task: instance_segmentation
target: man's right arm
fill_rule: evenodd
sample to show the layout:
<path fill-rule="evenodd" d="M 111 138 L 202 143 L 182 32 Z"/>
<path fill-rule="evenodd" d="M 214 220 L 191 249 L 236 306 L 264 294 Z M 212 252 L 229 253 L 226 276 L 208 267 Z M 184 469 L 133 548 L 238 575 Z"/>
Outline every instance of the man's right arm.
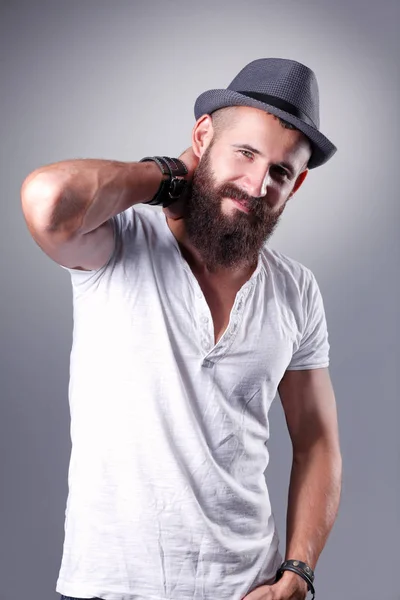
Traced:
<path fill-rule="evenodd" d="M 21 197 L 23 212 L 29 231 L 36 242 L 49 257 L 63 266 L 86 270 L 99 269 L 107 262 L 113 252 L 114 242 L 111 218 L 135 204 L 145 202 L 154 197 L 160 185 L 163 176 L 158 166 L 153 162 L 122 162 L 107 160 L 85 159 L 58 162 L 42 167 L 30 173 L 23 183 L 21 190 Z"/>

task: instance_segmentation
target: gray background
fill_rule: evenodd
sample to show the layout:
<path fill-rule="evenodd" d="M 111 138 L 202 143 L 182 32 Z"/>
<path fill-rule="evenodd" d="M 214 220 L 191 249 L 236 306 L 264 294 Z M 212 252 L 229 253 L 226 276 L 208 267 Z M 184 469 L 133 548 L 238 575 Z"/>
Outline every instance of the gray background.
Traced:
<path fill-rule="evenodd" d="M 1 113 L 0 130 L 1 209 L 0 264 L 1 401 L 0 428 L 0 599 L 10 600 L 52 600 L 61 557 L 70 441 L 67 393 L 72 324 L 70 276 L 40 251 L 27 232 L 20 205 L 19 190 L 25 176 L 37 166 L 67 158 L 90 157 L 135 161 L 148 154 L 178 154 L 190 144 L 194 100 L 205 89 L 226 86 L 247 61 L 266 56 L 292 57 L 313 67 L 320 81 L 322 131 L 340 147 L 330 163 L 313 172 L 286 211 L 271 244 L 313 269 L 324 296 L 331 341 L 331 372 L 337 397 L 344 464 L 344 484 L 339 516 L 317 567 L 317 600 L 399 600 L 398 555 L 399 523 L 398 354 L 399 168 L 398 164 L 399 108 L 399 2 L 383 0 L 370 5 L 362 0 L 325 0 L 192 2 L 186 1 L 95 2 L 89 1 L 15 2 L 1 1 Z M 286 502 L 291 449 L 279 401 L 271 410 L 271 463 L 266 475 L 283 543 L 284 539 Z"/>

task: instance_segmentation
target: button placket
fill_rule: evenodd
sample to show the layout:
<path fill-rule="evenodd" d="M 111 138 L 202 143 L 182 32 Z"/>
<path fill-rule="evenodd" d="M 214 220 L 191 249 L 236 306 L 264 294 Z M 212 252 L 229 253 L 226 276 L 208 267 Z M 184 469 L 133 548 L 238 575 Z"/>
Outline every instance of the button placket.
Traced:
<path fill-rule="evenodd" d="M 214 333 L 213 322 L 210 310 L 202 290 L 198 282 L 187 263 L 181 255 L 183 266 L 186 272 L 188 279 L 193 291 L 195 313 L 194 316 L 196 323 L 199 341 L 203 354 L 208 355 L 214 347 Z M 209 364 L 204 366 L 213 366 L 213 362 L 204 360 Z"/>
<path fill-rule="evenodd" d="M 213 351 L 211 357 L 213 361 L 218 360 L 224 356 L 233 342 L 238 328 L 242 319 L 243 315 L 244 306 L 247 298 L 254 285 L 254 281 L 248 281 L 243 287 L 237 296 L 231 315 L 227 330 Z"/>
<path fill-rule="evenodd" d="M 201 347 L 204 354 L 208 354 L 213 346 L 213 333 L 212 329 L 209 309 L 201 290 L 197 290 L 195 294 L 196 300 L 196 317 L 197 321 Z"/>
<path fill-rule="evenodd" d="M 219 359 L 225 354 L 232 343 L 242 318 L 244 305 L 249 294 L 255 284 L 255 276 L 258 276 L 259 268 L 255 272 L 250 280 L 246 282 L 237 295 L 230 317 L 230 321 L 227 329 L 216 345 L 214 339 L 214 330 L 212 316 L 204 295 L 197 280 L 194 276 L 189 267 L 187 267 L 187 273 L 194 289 L 194 294 L 196 309 L 196 317 L 199 335 L 199 340 L 203 353 L 210 356 L 212 362 L 205 358 L 204 361 L 210 363 L 202 366 L 210 366 L 214 364 L 215 359 Z"/>
<path fill-rule="evenodd" d="M 236 305 L 234 309 L 234 313 L 236 314 L 239 313 L 242 307 L 243 303 L 243 295 L 242 291 L 238 297 L 238 299 Z"/>

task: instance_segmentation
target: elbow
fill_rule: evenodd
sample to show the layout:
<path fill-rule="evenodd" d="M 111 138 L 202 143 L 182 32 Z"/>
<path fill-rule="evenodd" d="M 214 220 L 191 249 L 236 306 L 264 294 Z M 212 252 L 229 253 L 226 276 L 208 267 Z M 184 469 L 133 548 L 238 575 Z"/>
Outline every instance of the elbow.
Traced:
<path fill-rule="evenodd" d="M 57 222 L 56 217 L 63 193 L 60 185 L 56 178 L 38 169 L 27 176 L 22 185 L 21 190 L 21 202 L 23 214 L 29 230 L 32 235 L 39 234 L 52 234 L 64 238 L 69 237 L 68 231 Z"/>
<path fill-rule="evenodd" d="M 51 215 L 58 198 L 59 192 L 55 183 L 49 177 L 38 170 L 31 173 L 24 181 L 21 188 L 21 201 L 23 213 L 27 221 L 33 223 L 37 226 L 44 229 L 51 223 Z"/>

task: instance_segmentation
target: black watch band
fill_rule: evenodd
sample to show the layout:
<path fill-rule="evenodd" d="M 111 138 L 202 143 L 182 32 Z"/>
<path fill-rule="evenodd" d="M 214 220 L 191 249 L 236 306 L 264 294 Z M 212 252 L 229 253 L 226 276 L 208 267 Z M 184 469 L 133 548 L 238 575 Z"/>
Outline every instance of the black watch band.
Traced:
<path fill-rule="evenodd" d="M 163 175 L 168 175 L 168 179 L 163 179 L 156 194 L 151 200 L 146 202 L 147 204 L 154 205 L 161 205 L 165 208 L 177 200 L 181 196 L 187 185 L 187 180 L 183 178 L 188 174 L 187 166 L 179 159 L 162 156 L 155 156 L 151 157 L 145 157 L 138 162 L 153 161 L 158 165 Z"/>
<path fill-rule="evenodd" d="M 316 599 L 315 598 L 315 589 L 313 584 L 315 576 L 313 570 L 305 563 L 301 561 L 297 560 L 287 560 L 282 563 L 276 574 L 276 582 L 281 578 L 285 570 L 291 571 L 295 573 L 301 577 L 306 581 L 308 587 L 308 591 L 312 592 L 312 600 Z"/>

